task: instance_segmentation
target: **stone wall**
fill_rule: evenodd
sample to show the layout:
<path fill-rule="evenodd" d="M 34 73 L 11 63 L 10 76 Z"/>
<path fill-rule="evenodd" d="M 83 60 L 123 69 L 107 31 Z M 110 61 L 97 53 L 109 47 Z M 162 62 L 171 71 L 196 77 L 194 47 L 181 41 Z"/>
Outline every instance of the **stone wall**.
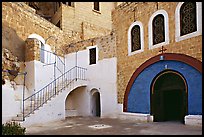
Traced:
<path fill-rule="evenodd" d="M 128 82 L 136 69 L 147 60 L 152 57 L 161 53 L 158 51 L 162 48 L 155 48 L 150 50 L 148 46 L 148 24 L 149 20 L 153 13 L 160 9 L 164 9 L 168 13 L 169 25 L 169 44 L 164 46 L 167 50 L 166 53 L 180 53 L 188 55 L 193 57 L 201 61 L 202 61 L 202 35 L 183 40 L 179 42 L 175 42 L 175 12 L 178 2 L 130 2 L 126 3 L 121 3 L 113 12 L 113 30 L 116 35 L 116 43 L 117 67 L 118 87 L 117 85 L 118 93 L 118 103 L 123 103 L 124 95 Z M 139 53 L 128 57 L 128 30 L 130 26 L 134 21 L 135 18 L 138 21 L 142 22 L 144 29 L 144 52 Z M 135 9 L 135 14 L 133 13 Z"/>
<path fill-rule="evenodd" d="M 16 31 L 10 27 L 8 27 L 7 22 L 3 22 L 2 27 L 2 48 L 5 48 L 9 50 L 9 52 L 11 52 L 13 56 L 17 57 L 18 59 L 18 61 L 23 62 L 25 57 L 24 55 L 25 53 L 25 43 L 21 38 L 20 39 L 16 33 Z"/>
<path fill-rule="evenodd" d="M 81 35 L 82 40 L 84 40 L 100 36 L 104 36 L 110 33 L 112 29 L 112 25 L 111 12 L 115 7 L 115 6 L 114 2 L 100 2 L 100 11 L 98 12 L 94 10 L 93 9 L 93 2 L 74 2 L 74 7 L 62 4 L 62 30 L 66 32 L 69 31 L 75 31 Z"/>
<path fill-rule="evenodd" d="M 54 38 L 50 38 L 47 42 L 51 47 L 54 51 L 54 47 L 59 48 L 65 44 L 69 43 L 71 41 L 76 41 L 80 40 L 80 35 L 77 34 L 74 36 L 69 33 L 65 33 L 60 29 L 50 22 L 36 14 L 35 15 L 35 10 L 24 3 L 22 2 L 2 2 L 2 21 L 3 23 L 7 23 L 8 27 L 9 27 L 15 30 L 18 37 L 24 41 L 26 40 L 28 36 L 34 33 L 35 33 L 41 36 L 45 39 L 49 37 L 50 36 L 54 36 Z"/>
<path fill-rule="evenodd" d="M 85 50 L 87 47 L 97 45 L 99 50 L 99 58 L 97 59 L 101 60 L 107 58 L 111 58 L 116 57 L 116 47 L 115 40 L 115 36 L 112 32 L 112 34 L 106 36 L 98 37 L 91 39 L 86 40 L 77 42 L 75 43 L 73 43 L 64 47 L 65 54 L 66 54 L 77 51 L 81 50 Z M 70 45 L 74 46 L 71 48 L 69 48 Z"/>
<path fill-rule="evenodd" d="M 30 38 L 26 40 L 25 51 L 25 61 L 27 62 L 35 60 L 40 61 L 40 54 L 39 41 L 36 39 L 32 39 Z"/>
<path fill-rule="evenodd" d="M 4 48 L 2 50 L 2 71 L 3 69 L 2 76 L 2 84 L 5 84 L 5 81 L 6 79 L 12 81 L 17 77 L 17 74 L 20 70 L 20 63 L 18 63 L 18 58 L 12 55 L 12 54 L 8 49 Z M 15 75 L 14 73 L 9 74 L 11 73 L 6 72 L 6 70 L 10 70 L 15 71 Z"/>
<path fill-rule="evenodd" d="M 58 19 L 61 19 L 62 30 L 47 20 L 37 14 L 36 15 L 36 10 L 30 7 L 23 2 L 2 2 L 2 22 L 7 24 L 10 28 L 16 31 L 16 35 L 23 41 L 25 41 L 29 35 L 35 33 L 41 36 L 45 39 L 51 36 L 55 36 L 46 41 L 52 47 L 50 48 L 54 51 L 55 48 L 59 49 L 65 45 L 86 39 L 107 35 L 111 33 L 112 24 L 111 17 L 111 10 L 115 7 L 114 3 L 110 3 L 102 2 L 100 7 L 101 11 L 100 13 L 93 12 L 92 2 L 83 2 L 75 3 L 75 8 L 62 4 L 62 8 L 59 8 L 61 16 L 57 14 L 53 17 L 53 21 L 57 22 Z M 61 55 L 63 54 L 59 53 Z"/>

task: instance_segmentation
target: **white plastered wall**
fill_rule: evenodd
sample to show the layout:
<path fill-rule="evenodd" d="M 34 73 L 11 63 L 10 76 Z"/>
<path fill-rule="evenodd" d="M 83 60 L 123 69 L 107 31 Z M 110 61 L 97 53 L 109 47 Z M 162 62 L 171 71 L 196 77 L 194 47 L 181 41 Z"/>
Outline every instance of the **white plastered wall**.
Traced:
<path fill-rule="evenodd" d="M 91 91 L 93 89 L 97 89 L 100 94 L 101 113 L 101 117 L 114 117 L 117 112 L 117 87 L 116 83 L 117 79 L 116 78 L 117 68 L 116 64 L 117 62 L 116 58 L 111 58 L 99 60 L 96 61 L 96 64 L 89 65 L 89 49 L 93 47 L 97 47 L 97 45 L 89 47 L 85 50 L 79 51 L 77 53 L 77 66 L 87 68 L 86 76 L 88 80 L 87 87 L 86 91 L 83 91 L 84 97 L 81 101 L 85 106 L 80 109 L 80 115 L 84 115 L 82 116 L 88 115 L 92 116 L 92 109 L 91 111 L 92 106 L 91 99 L 92 96 Z M 68 70 L 76 65 L 76 51 L 75 53 L 71 53 L 65 56 L 66 58 L 66 70 Z M 86 107 L 86 109 L 82 109 Z M 82 90 L 81 93 L 82 95 Z"/>
<path fill-rule="evenodd" d="M 16 85 L 15 82 L 12 81 L 12 82 L 6 80 L 6 82 L 3 86 L 2 84 L 2 123 L 4 123 L 11 120 L 13 116 L 14 118 L 18 113 L 22 111 L 22 103 L 23 89 L 23 85 Z M 28 93 L 27 89 L 25 87 L 25 95 L 29 94 Z"/>

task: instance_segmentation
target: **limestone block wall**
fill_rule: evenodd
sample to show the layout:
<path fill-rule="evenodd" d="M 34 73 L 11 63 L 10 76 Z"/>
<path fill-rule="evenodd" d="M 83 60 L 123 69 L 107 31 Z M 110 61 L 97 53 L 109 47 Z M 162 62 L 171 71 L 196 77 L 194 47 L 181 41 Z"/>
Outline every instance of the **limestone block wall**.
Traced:
<path fill-rule="evenodd" d="M 80 37 L 77 33 L 75 36 L 68 34 L 70 33 L 65 33 L 60 29 L 50 22 L 36 14 L 35 15 L 35 10 L 30 7 L 24 3 L 22 2 L 2 2 L 2 22 L 7 24 L 8 26 L 9 27 L 15 30 L 18 37 L 24 41 L 26 40 L 28 36 L 34 33 L 35 33 L 41 36 L 45 39 L 49 37 L 50 36 L 54 36 L 54 38 L 50 38 L 47 42 L 51 47 L 54 51 L 54 47 L 59 48 L 65 44 L 71 42 L 69 41 L 73 41 L 80 40 Z"/>
<path fill-rule="evenodd" d="M 116 44 L 117 66 L 117 77 L 118 103 L 123 103 L 124 95 L 128 82 L 136 69 L 147 60 L 152 57 L 161 53 L 158 51 L 162 48 L 149 49 L 149 40 L 148 31 L 149 27 L 148 24 L 149 20 L 153 13 L 159 10 L 163 9 L 168 13 L 169 27 L 169 44 L 164 46 L 167 50 L 166 53 L 179 53 L 188 55 L 202 61 L 202 35 L 201 35 L 184 40 L 177 42 L 175 40 L 175 12 L 178 2 L 128 2 L 120 4 L 112 13 L 113 21 L 113 30 L 116 35 Z M 144 51 L 128 57 L 128 30 L 130 26 L 135 20 L 142 22 L 144 30 Z"/>
<path fill-rule="evenodd" d="M 40 61 L 40 54 L 39 41 L 36 39 L 30 39 L 30 38 L 26 40 L 25 51 L 25 61 L 27 62 L 31 61 L 36 60 Z"/>
<path fill-rule="evenodd" d="M 83 40 L 99 36 L 107 35 L 111 31 L 112 27 L 111 12 L 114 8 L 115 6 L 114 2 L 100 2 L 100 11 L 98 12 L 93 10 L 93 2 L 74 2 L 74 7 L 71 7 L 67 5 L 62 4 L 62 30 L 66 32 L 69 31 L 75 31 L 81 34 L 81 37 Z"/>
<path fill-rule="evenodd" d="M 2 2 L 2 22 L 7 25 L 11 28 L 16 31 L 17 36 L 24 41 L 26 40 L 29 35 L 35 33 L 41 36 L 46 40 L 49 36 L 55 36 L 46 41 L 50 45 L 52 50 L 54 51 L 54 48 L 61 48 L 61 46 L 78 41 L 95 37 L 104 36 L 110 34 L 112 27 L 111 12 L 115 5 L 114 3 L 104 2 L 100 2 L 100 13 L 93 11 L 93 2 L 75 2 L 75 8 L 62 4 L 62 5 L 57 14 L 53 16 L 52 21 L 57 23 L 58 20 L 61 19 L 62 30 L 53 24 L 42 17 L 41 17 L 35 13 L 36 11 L 23 2 Z"/>
<path fill-rule="evenodd" d="M 69 54 L 69 53 L 78 51 L 85 50 L 87 47 L 97 45 L 98 49 L 99 47 L 99 52 L 98 56 L 99 55 L 98 59 L 101 60 L 107 58 L 111 58 L 116 57 L 116 51 L 115 36 L 114 34 L 110 34 L 110 35 L 98 37 L 82 41 L 81 41 L 74 43 L 70 44 L 73 46 L 71 47 L 68 46 L 70 45 L 66 45 L 64 48 L 65 54 Z"/>

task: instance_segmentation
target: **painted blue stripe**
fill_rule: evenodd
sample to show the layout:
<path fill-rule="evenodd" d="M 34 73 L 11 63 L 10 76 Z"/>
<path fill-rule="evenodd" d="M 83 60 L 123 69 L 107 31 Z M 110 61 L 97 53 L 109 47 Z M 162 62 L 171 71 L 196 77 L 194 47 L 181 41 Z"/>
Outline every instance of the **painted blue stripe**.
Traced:
<path fill-rule="evenodd" d="M 202 74 L 194 68 L 191 66 L 182 62 L 176 61 L 160 61 L 158 62 L 153 64 L 144 69 L 135 80 L 130 90 L 128 97 L 127 106 L 127 110 L 128 112 L 149 114 L 150 112 L 150 89 L 151 83 L 154 77 L 159 73 L 165 69 L 165 65 L 167 65 L 169 70 L 174 70 L 179 72 L 183 75 L 186 80 L 188 87 L 188 114 L 191 115 L 197 115 L 197 114 L 201 115 L 202 113 Z"/>

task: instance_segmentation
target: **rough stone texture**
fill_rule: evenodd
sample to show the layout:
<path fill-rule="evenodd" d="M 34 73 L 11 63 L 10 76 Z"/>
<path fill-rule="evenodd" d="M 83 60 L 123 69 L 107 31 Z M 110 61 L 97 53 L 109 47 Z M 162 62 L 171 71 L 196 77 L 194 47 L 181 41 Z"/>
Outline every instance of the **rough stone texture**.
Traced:
<path fill-rule="evenodd" d="M 50 36 L 54 36 L 54 38 L 50 38 L 47 42 L 51 47 L 52 50 L 59 49 L 65 45 L 86 39 L 95 37 L 104 36 L 110 34 L 112 28 L 111 11 L 115 5 L 114 3 L 101 3 L 101 13 L 97 13 L 92 10 L 93 2 L 86 2 L 88 3 L 81 2 L 75 3 L 75 8 L 62 4 L 62 5 L 56 15 L 53 16 L 52 21 L 57 23 L 58 20 L 61 20 L 62 30 L 47 20 L 36 13 L 37 11 L 29 6 L 23 2 L 2 2 L 2 23 L 6 22 L 9 27 L 15 30 L 18 37 L 24 41 L 26 40 L 29 35 L 35 33 L 41 36 L 46 39 Z M 52 11 L 43 12 L 42 10 L 43 14 L 48 14 Z M 43 2 L 38 6 L 42 7 Z M 64 53 L 58 53 L 61 55 Z M 58 14 L 61 13 L 61 15 Z"/>
<path fill-rule="evenodd" d="M 136 69 L 147 60 L 152 57 L 161 53 L 158 51 L 162 48 L 155 48 L 151 50 L 148 47 L 148 23 L 150 18 L 152 14 L 158 10 L 163 9 L 168 13 L 169 21 L 169 37 L 170 41 L 168 45 L 164 45 L 167 50 L 166 53 L 180 53 L 188 55 L 193 57 L 201 61 L 202 61 L 202 35 L 187 39 L 179 42 L 175 42 L 175 10 L 178 2 L 127 2 L 120 5 L 112 12 L 113 20 L 113 30 L 116 35 L 116 43 L 117 65 L 117 77 L 118 77 L 117 81 L 118 99 L 118 103 L 123 103 L 124 95 L 127 85 L 131 77 Z M 142 22 L 144 29 L 144 52 L 129 56 L 128 55 L 128 30 L 130 26 L 134 21 L 134 15 L 136 20 Z M 158 3 L 158 9 L 156 8 Z M 135 9 L 135 15 L 134 11 Z"/>
<path fill-rule="evenodd" d="M 17 36 L 19 35 L 17 35 L 15 30 L 7 26 L 8 22 L 4 22 L 2 25 L 2 47 L 7 49 L 11 51 L 13 55 L 17 57 L 18 59 L 18 61 L 24 61 L 25 47 L 25 43 L 22 39 Z"/>
<path fill-rule="evenodd" d="M 2 70 L 13 70 L 19 72 L 20 68 L 20 64 L 21 63 L 17 62 L 18 60 L 18 58 L 14 56 L 13 55 L 8 49 L 4 48 L 2 50 Z M 2 81 L 4 81 L 6 79 L 12 81 L 17 77 L 14 75 L 10 75 L 10 74 L 6 72 L 2 72 Z"/>
<path fill-rule="evenodd" d="M 39 41 L 36 39 L 32 39 L 30 38 L 26 40 L 25 53 L 25 61 L 27 62 L 35 60 L 39 61 L 40 59 L 40 54 Z"/>
<path fill-rule="evenodd" d="M 80 39 L 80 35 L 75 35 L 74 37 L 68 33 L 65 33 L 60 29 L 50 22 L 36 14 L 35 13 L 31 7 L 22 2 L 2 2 L 2 23 L 7 22 L 8 27 L 9 27 L 15 30 L 18 37 L 25 41 L 29 35 L 35 33 L 41 36 L 45 39 L 46 39 L 50 36 L 54 36 L 54 38 L 49 38 L 51 39 L 47 40 L 47 45 L 48 43 L 51 47 L 54 51 L 54 47 L 59 48 L 65 44 L 69 43 L 71 41 L 75 41 Z"/>
<path fill-rule="evenodd" d="M 90 39 L 90 38 L 107 35 L 112 29 L 112 25 L 111 12 L 115 7 L 115 6 L 114 2 L 100 2 L 100 11 L 98 12 L 94 11 L 93 8 L 93 2 L 75 2 L 74 5 L 74 7 L 71 7 L 67 5 L 62 4 L 62 15 L 61 19 L 62 23 L 62 30 L 66 32 L 70 30 L 73 31 L 75 31 L 81 35 L 82 40 Z"/>
<path fill-rule="evenodd" d="M 77 42 L 75 43 L 70 44 L 75 47 L 73 48 L 69 48 L 69 45 L 66 45 L 64 48 L 65 53 L 67 54 L 76 51 L 74 50 L 78 51 L 81 50 L 85 50 L 87 47 L 97 45 L 99 49 L 99 58 L 97 59 L 101 60 L 107 58 L 117 57 L 116 56 L 116 50 L 115 39 L 115 35 L 113 34 L 112 34 L 105 36 L 101 37 L 97 37 L 95 38 L 82 41 Z"/>

